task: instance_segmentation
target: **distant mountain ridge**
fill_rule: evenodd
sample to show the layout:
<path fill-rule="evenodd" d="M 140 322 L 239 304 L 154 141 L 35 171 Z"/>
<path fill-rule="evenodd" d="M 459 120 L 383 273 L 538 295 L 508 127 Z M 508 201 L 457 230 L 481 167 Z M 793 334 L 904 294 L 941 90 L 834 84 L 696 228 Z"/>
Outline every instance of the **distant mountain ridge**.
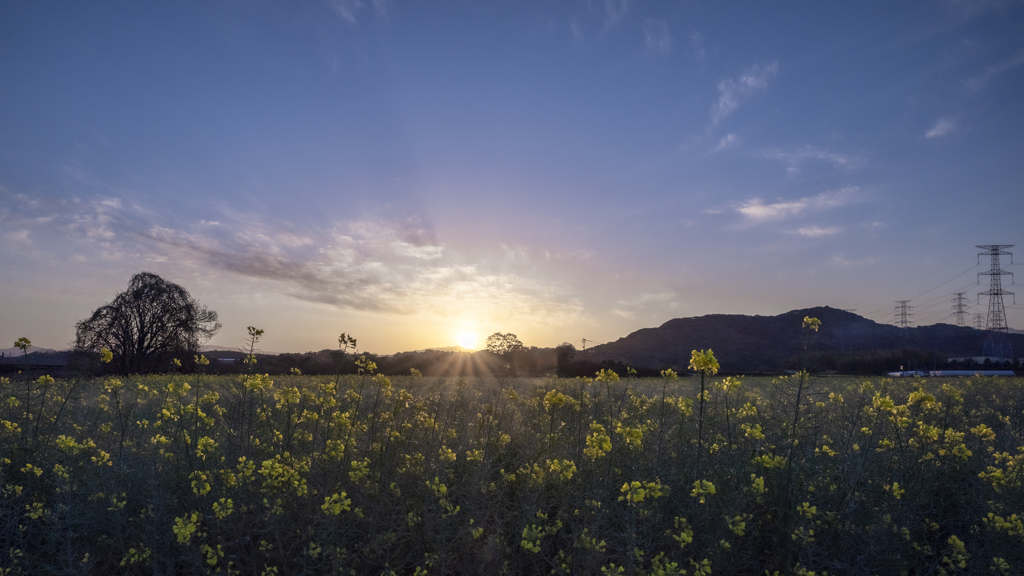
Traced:
<path fill-rule="evenodd" d="M 458 345 L 453 346 L 439 347 L 426 348 L 421 350 L 412 351 L 415 352 L 426 352 L 430 351 L 449 352 L 456 352 L 473 353 L 478 351 L 476 350 L 472 350 Z"/>
<path fill-rule="evenodd" d="M 669 367 L 686 368 L 693 349 L 712 349 L 724 371 L 771 371 L 795 368 L 799 357 L 803 351 L 802 322 L 805 316 L 817 317 L 823 323 L 810 348 L 811 353 L 861 354 L 906 349 L 924 350 L 946 356 L 980 356 L 987 333 L 972 328 L 941 324 L 903 329 L 890 325 L 878 323 L 850 312 L 829 307 L 816 307 L 787 312 L 776 316 L 758 316 L 717 314 L 669 320 L 657 328 L 643 328 L 613 342 L 596 346 L 587 351 L 587 359 L 594 362 L 619 361 L 641 367 L 656 368 Z M 1011 344 L 1017 356 L 1024 356 L 1024 335 L 1010 334 Z"/>
<path fill-rule="evenodd" d="M 24 354 L 20 348 L 12 347 L 10 348 L 0 349 L 0 353 L 5 357 L 9 358 L 13 356 L 22 357 Z M 28 349 L 28 354 L 39 353 L 49 353 L 62 352 L 54 349 L 31 346 Z"/>

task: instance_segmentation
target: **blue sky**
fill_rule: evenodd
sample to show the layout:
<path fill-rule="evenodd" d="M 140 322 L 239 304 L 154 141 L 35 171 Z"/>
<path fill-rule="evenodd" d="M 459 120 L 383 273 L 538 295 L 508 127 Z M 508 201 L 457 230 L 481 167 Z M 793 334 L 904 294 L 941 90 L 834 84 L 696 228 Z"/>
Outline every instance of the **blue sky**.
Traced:
<path fill-rule="evenodd" d="M 969 1 L 819 3 L 711 2 L 419 2 L 338 0 L 297 2 L 0 3 L 0 345 L 24 335 L 43 347 L 64 348 L 74 338 L 74 323 L 126 287 L 131 274 L 145 269 L 181 284 L 220 315 L 224 326 L 212 344 L 239 346 L 249 324 L 264 328 L 267 350 L 300 351 L 333 347 L 340 331 L 356 334 L 363 349 L 388 353 L 513 331 L 528 345 L 610 340 L 675 317 L 720 313 L 772 314 L 821 304 L 844 308 L 890 323 L 895 300 L 911 299 L 917 325 L 948 321 L 951 293 L 962 288 L 981 313 L 976 244 L 1024 244 L 1024 2 Z M 1007 307 L 1010 327 L 1024 328 L 1022 306 Z"/>

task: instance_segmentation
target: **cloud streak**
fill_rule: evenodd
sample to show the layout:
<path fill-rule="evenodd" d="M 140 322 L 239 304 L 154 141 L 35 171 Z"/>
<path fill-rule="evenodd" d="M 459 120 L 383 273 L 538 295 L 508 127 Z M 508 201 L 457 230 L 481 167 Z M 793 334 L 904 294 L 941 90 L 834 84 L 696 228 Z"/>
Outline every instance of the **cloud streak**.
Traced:
<path fill-rule="evenodd" d="M 931 139 L 941 137 L 949 134 L 953 132 L 957 129 L 957 125 L 955 121 L 945 118 L 943 118 L 938 120 L 936 124 L 929 130 L 925 134 L 925 138 Z"/>
<path fill-rule="evenodd" d="M 786 172 L 792 175 L 799 174 L 805 164 L 815 161 L 831 164 L 835 169 L 852 170 L 864 165 L 865 161 L 862 156 L 838 153 L 811 146 L 805 146 L 798 149 L 787 151 L 776 149 L 764 151 L 760 155 L 764 158 L 780 161 L 787 165 Z"/>
<path fill-rule="evenodd" d="M 662 313 L 667 309 L 672 310 L 676 309 L 678 305 L 676 301 L 676 294 L 664 292 L 666 293 L 642 293 L 630 298 L 618 301 L 616 307 L 611 310 L 611 313 L 620 317 L 631 320 L 636 318 L 638 310 L 649 314 L 652 310 Z"/>
<path fill-rule="evenodd" d="M 672 49 L 673 40 L 668 28 L 667 22 L 663 20 L 647 19 L 643 24 L 642 28 L 645 40 L 645 45 L 648 51 L 663 55 L 667 55 L 671 53 Z"/>
<path fill-rule="evenodd" d="M 841 229 L 835 226 L 821 227 L 814 225 L 813 226 L 803 227 L 791 233 L 807 237 L 819 237 L 833 235 L 839 233 Z"/>
<path fill-rule="evenodd" d="M 326 0 L 327 5 L 339 16 L 350 23 L 355 24 L 357 20 L 356 13 L 364 6 L 360 0 Z M 373 5 L 377 6 L 376 0 Z M 383 4 L 377 9 L 380 10 Z"/>
<path fill-rule="evenodd" d="M 762 222 L 782 219 L 808 211 L 822 210 L 839 207 L 848 204 L 856 199 L 859 187 L 848 187 L 839 190 L 824 192 L 818 195 L 789 201 L 781 200 L 771 203 L 765 203 L 761 198 L 752 198 L 740 203 L 734 209 L 747 220 L 753 222 Z M 812 233 L 816 230 L 823 230 L 825 229 L 806 229 Z"/>
<path fill-rule="evenodd" d="M 971 92 L 977 92 L 985 89 L 993 78 L 1018 66 L 1024 64 L 1024 50 L 1012 58 L 997 64 L 987 66 L 984 71 L 980 74 L 964 81 L 966 88 Z"/>
<path fill-rule="evenodd" d="M 604 0 L 605 16 L 605 27 L 609 29 L 616 25 L 625 15 L 628 10 L 629 4 L 629 0 Z"/>
<path fill-rule="evenodd" d="M 12 239 L 21 244 L 37 238 L 49 238 L 49 248 L 36 243 L 34 250 L 64 251 L 69 244 L 79 247 L 72 258 L 140 258 L 145 261 L 235 275 L 275 283 L 281 292 L 298 299 L 347 309 L 397 315 L 430 313 L 441 316 L 461 316 L 467 313 L 493 319 L 524 317 L 555 325 L 578 321 L 584 309 L 568 290 L 533 273 L 533 263 L 517 252 L 470 260 L 437 242 L 432 231 L 417 221 L 356 220 L 335 225 L 326 230 L 290 229 L 241 214 L 223 214 L 216 223 L 204 220 L 189 226 L 170 226 L 158 221 L 156 216 L 120 199 L 76 200 L 45 204 L 20 196 L 1 218 L 19 232 Z"/>
<path fill-rule="evenodd" d="M 739 138 L 732 133 L 728 133 L 725 137 L 721 138 L 719 142 L 716 147 L 712 151 L 713 153 L 722 151 L 737 146 L 739 143 Z"/>
<path fill-rule="evenodd" d="M 691 34 L 690 38 L 694 59 L 699 62 L 703 62 L 706 56 L 706 50 L 703 46 L 703 38 L 701 34 L 695 31 Z"/>
<path fill-rule="evenodd" d="M 769 81 L 777 75 L 778 69 L 778 62 L 764 65 L 758 64 L 746 69 L 738 78 L 724 80 L 718 83 L 719 97 L 712 109 L 712 122 L 718 123 L 737 109 L 742 101 L 755 93 L 767 88 Z"/>

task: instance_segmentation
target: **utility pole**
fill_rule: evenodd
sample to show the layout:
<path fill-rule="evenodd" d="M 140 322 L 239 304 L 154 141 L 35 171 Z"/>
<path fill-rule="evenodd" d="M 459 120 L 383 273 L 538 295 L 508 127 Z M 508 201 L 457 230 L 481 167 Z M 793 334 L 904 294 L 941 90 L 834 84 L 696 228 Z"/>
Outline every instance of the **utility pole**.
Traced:
<path fill-rule="evenodd" d="M 897 305 L 894 309 L 895 310 L 894 319 L 895 319 L 894 324 L 901 328 L 908 328 L 911 324 L 912 314 L 909 313 L 914 308 L 908 305 L 911 300 L 903 300 L 901 301 L 896 301 Z"/>
<path fill-rule="evenodd" d="M 990 296 L 985 328 L 989 334 L 983 349 L 983 354 L 999 357 L 1007 357 L 1012 356 L 1012 348 L 1010 340 L 1003 299 L 1004 294 L 1015 298 L 1014 293 L 1003 290 L 1001 277 L 1009 274 L 1013 283 L 1013 273 L 1000 269 L 1000 256 L 1005 255 L 1010 256 L 1012 265 L 1012 253 L 1004 251 L 1014 245 L 977 245 L 976 247 L 983 250 L 978 256 L 979 265 L 981 256 L 989 256 L 991 264 L 990 271 L 978 273 L 978 281 L 980 285 L 980 276 L 985 275 L 989 277 L 990 287 L 988 291 L 979 293 L 978 298 L 979 304 L 981 295 Z"/>
<path fill-rule="evenodd" d="M 977 312 L 974 316 L 974 328 L 978 330 L 985 330 L 985 320 L 983 315 Z"/>
<path fill-rule="evenodd" d="M 583 338 L 582 341 L 582 350 L 585 351 L 586 349 L 587 341 L 592 342 L 592 340 L 588 340 L 585 338 Z"/>
<path fill-rule="evenodd" d="M 953 312 L 952 316 L 956 317 L 956 325 L 962 327 L 966 327 L 966 317 L 969 306 L 963 292 L 954 293 L 955 298 L 950 301 L 955 305 L 952 308 Z"/>

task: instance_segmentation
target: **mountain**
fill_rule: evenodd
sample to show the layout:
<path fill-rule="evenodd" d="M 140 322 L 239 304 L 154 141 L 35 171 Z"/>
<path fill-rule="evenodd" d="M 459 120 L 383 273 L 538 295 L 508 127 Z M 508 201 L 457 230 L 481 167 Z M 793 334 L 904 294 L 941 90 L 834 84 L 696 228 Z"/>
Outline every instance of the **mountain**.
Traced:
<path fill-rule="evenodd" d="M 444 352 L 461 352 L 472 353 L 477 351 L 473 350 L 457 345 L 453 346 L 428 348 L 423 350 L 419 350 L 415 352 L 437 351 Z"/>
<path fill-rule="evenodd" d="M 199 347 L 204 355 L 208 353 L 227 352 L 235 352 L 244 354 L 248 353 L 248 349 L 244 349 L 241 347 L 232 347 L 217 345 L 203 345 Z M 268 351 L 258 348 L 256 350 L 256 354 L 276 355 L 281 354 L 280 352 Z"/>
<path fill-rule="evenodd" d="M 0 350 L 0 365 L 4 366 L 19 365 L 35 365 L 48 366 L 67 365 L 69 357 L 69 352 L 44 348 L 30 347 L 27 357 L 18 348 Z"/>
<path fill-rule="evenodd" d="M 821 327 L 808 349 L 813 354 L 853 355 L 890 354 L 909 349 L 942 356 L 979 356 L 987 333 L 970 328 L 941 324 L 903 329 L 891 325 L 881 324 L 846 311 L 829 307 L 816 307 L 788 312 L 775 316 L 756 316 L 718 314 L 670 320 L 658 327 L 641 329 L 613 342 L 596 346 L 586 352 L 586 359 L 593 362 L 620 361 L 640 367 L 657 368 L 669 367 L 684 368 L 688 366 L 692 349 L 712 349 L 724 372 L 751 371 L 771 371 L 795 368 L 803 351 L 802 322 L 805 315 L 821 319 Z M 1010 339 L 1015 350 L 1024 351 L 1024 335 L 1012 334 Z"/>
<path fill-rule="evenodd" d="M 20 348 L 12 347 L 13 348 L 0 349 L 0 354 L 7 358 L 15 357 L 19 358 L 23 357 L 24 354 Z M 46 354 L 58 352 L 58 350 L 32 346 L 28 348 L 28 354 L 39 353 L 46 353 Z"/>

